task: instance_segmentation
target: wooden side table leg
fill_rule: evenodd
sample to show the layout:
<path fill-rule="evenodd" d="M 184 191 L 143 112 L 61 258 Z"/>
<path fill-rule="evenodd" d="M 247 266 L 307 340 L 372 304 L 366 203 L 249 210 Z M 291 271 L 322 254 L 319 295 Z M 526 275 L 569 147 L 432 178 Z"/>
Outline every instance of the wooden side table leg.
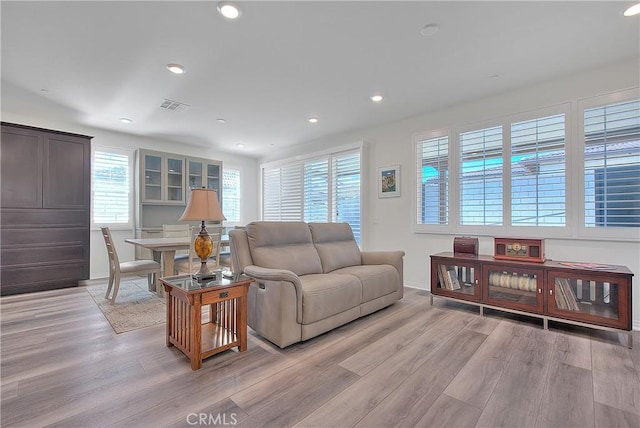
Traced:
<path fill-rule="evenodd" d="M 245 286 L 243 295 L 240 299 L 240 304 L 236 311 L 236 323 L 238 330 L 238 334 L 240 343 L 239 350 L 241 352 L 245 351 L 247 348 L 247 286 Z"/>
<path fill-rule="evenodd" d="M 166 347 L 172 347 L 173 345 L 169 339 L 171 335 L 171 331 L 175 328 L 174 321 L 173 313 L 175 308 L 173 307 L 172 302 L 170 287 L 161 285 L 161 281 L 157 280 L 157 287 L 162 287 L 165 289 L 166 299 Z"/>
<path fill-rule="evenodd" d="M 201 342 L 201 317 L 202 307 L 201 303 L 202 297 L 201 295 L 195 295 L 193 305 L 191 308 L 190 320 L 191 324 L 189 341 L 190 343 L 190 352 L 191 366 L 192 370 L 196 370 L 200 368 L 202 363 Z"/>

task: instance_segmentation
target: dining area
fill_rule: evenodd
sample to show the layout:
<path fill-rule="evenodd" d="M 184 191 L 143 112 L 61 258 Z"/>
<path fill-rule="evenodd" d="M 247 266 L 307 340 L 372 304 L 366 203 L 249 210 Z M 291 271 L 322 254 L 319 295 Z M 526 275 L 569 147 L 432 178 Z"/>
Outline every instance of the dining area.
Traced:
<path fill-rule="evenodd" d="M 112 305 L 116 303 L 121 277 L 147 275 L 149 291 L 156 292 L 158 296 L 163 297 L 163 288 L 157 286 L 158 278 L 179 275 L 190 275 L 199 280 L 206 280 L 222 274 L 222 269 L 231 269 L 231 253 L 228 235 L 224 234 L 222 223 L 225 219 L 220 207 L 216 192 L 210 189 L 192 189 L 186 208 L 179 219 L 180 224 L 163 224 L 160 237 L 127 237 L 123 239 L 124 243 L 132 245 L 145 252 L 135 251 L 135 260 L 121 262 L 116 249 L 121 244 L 115 243 L 109 227 L 101 227 L 101 233 L 105 243 L 109 260 L 109 279 L 105 297 Z M 193 226 L 194 221 L 202 222 L 199 226 Z"/>

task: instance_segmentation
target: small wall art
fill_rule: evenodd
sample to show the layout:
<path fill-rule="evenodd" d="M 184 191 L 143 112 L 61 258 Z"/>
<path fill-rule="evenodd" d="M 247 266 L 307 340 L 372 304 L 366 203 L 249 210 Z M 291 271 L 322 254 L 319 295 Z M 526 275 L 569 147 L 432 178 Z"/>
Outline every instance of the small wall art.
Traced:
<path fill-rule="evenodd" d="M 396 197 L 400 196 L 400 165 L 391 165 L 378 168 L 378 198 Z"/>

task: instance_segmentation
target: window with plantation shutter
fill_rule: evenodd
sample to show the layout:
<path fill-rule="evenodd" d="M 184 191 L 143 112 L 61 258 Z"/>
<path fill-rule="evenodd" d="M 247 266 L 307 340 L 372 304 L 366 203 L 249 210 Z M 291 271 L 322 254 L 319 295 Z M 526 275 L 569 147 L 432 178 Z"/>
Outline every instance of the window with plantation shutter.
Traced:
<path fill-rule="evenodd" d="M 417 224 L 449 224 L 449 136 L 443 136 L 427 139 L 420 139 L 416 143 L 416 172 L 417 207 Z"/>
<path fill-rule="evenodd" d="M 361 223 L 360 179 L 361 175 L 361 148 L 359 148 L 318 155 L 311 155 L 303 159 L 285 160 L 262 166 L 262 220 L 282 221 L 330 222 L 348 222 L 351 226 L 358 243 L 360 243 Z"/>
<path fill-rule="evenodd" d="M 416 142 L 417 176 L 417 183 L 416 187 L 417 193 L 417 224 L 449 225 L 449 205 L 448 201 L 449 193 L 449 139 L 447 135 L 428 139 L 420 139 Z"/>
<path fill-rule="evenodd" d="M 298 162 L 293 162 L 290 164 L 282 165 L 276 168 L 270 169 L 263 169 L 263 219 L 275 221 L 302 221 L 302 197 L 303 193 L 302 184 L 302 165 Z"/>
<path fill-rule="evenodd" d="M 92 226 L 96 227 L 103 226 L 130 228 L 132 224 L 131 178 L 132 160 L 132 153 L 123 150 L 101 148 L 97 146 L 93 148 L 92 165 Z"/>
<path fill-rule="evenodd" d="M 331 156 L 332 172 L 332 218 L 332 222 L 345 222 L 349 223 L 353 231 L 356 242 L 361 243 L 361 181 L 360 150 L 356 151 L 340 153 Z"/>
<path fill-rule="evenodd" d="M 513 226 L 566 226 L 565 188 L 565 116 L 561 114 L 511 124 L 511 221 Z"/>
<path fill-rule="evenodd" d="M 460 200 L 460 225 L 503 225 L 503 181 L 502 125 L 463 133 L 459 134 L 460 156 L 459 166 Z"/>
<path fill-rule="evenodd" d="M 304 215 L 303 217 L 305 222 L 327 222 L 329 213 L 328 206 L 328 187 L 329 173 L 328 158 L 310 160 L 304 163 Z"/>
<path fill-rule="evenodd" d="M 223 197 L 222 206 L 223 212 L 226 218 L 225 224 L 235 223 L 240 224 L 240 204 L 241 200 L 240 183 L 240 171 L 235 169 L 227 168 L 223 168 L 223 191 L 222 193 Z"/>
<path fill-rule="evenodd" d="M 585 227 L 590 228 L 640 228 L 640 100 L 632 100 L 624 102 L 584 109 L 584 191 Z"/>

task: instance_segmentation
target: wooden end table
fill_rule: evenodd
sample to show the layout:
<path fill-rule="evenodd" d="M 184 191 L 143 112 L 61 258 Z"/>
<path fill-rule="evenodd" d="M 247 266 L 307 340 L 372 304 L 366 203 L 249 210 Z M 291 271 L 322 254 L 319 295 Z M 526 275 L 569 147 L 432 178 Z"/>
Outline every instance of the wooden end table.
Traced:
<path fill-rule="evenodd" d="M 238 275 L 231 279 L 223 278 L 202 282 L 197 281 L 189 276 L 183 275 L 159 278 L 163 285 L 167 300 L 166 347 L 177 346 L 189 359 L 193 370 L 199 369 L 204 359 L 223 351 L 237 346 L 241 352 L 247 349 L 247 295 L 252 279 L 242 275 Z M 202 307 L 208 305 L 210 318 L 208 323 L 202 324 Z"/>

